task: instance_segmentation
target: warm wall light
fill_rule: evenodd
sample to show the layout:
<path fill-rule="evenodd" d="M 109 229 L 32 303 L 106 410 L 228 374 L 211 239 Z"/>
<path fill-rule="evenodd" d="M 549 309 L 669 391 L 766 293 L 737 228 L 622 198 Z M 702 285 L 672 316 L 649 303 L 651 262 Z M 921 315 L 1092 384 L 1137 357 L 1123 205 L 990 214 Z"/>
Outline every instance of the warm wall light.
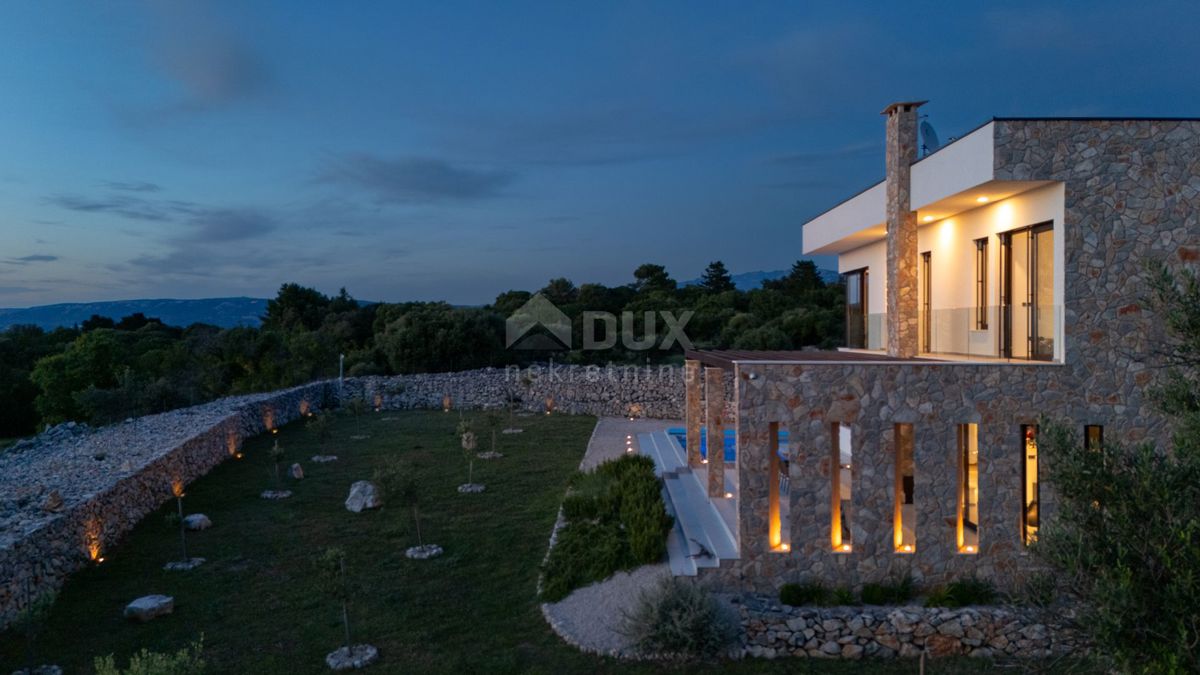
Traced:
<path fill-rule="evenodd" d="M 171 487 L 172 493 L 176 498 L 180 498 L 184 496 L 184 487 L 182 481 L 177 479 L 177 480 L 172 481 Z"/>
<path fill-rule="evenodd" d="M 708 459 L 707 458 L 703 458 L 701 461 L 702 464 L 706 464 L 708 463 Z"/>
<path fill-rule="evenodd" d="M 442 401 L 442 408 L 444 412 L 449 412 L 451 408 L 451 397 L 448 395 L 444 395 Z"/>
<path fill-rule="evenodd" d="M 965 553 L 974 553 L 976 549 L 975 548 L 975 547 L 971 545 L 967 545 L 963 547 L 962 551 Z"/>
<path fill-rule="evenodd" d="M 842 544 L 840 548 L 841 553 L 842 552 L 849 552 L 853 549 L 852 548 L 851 544 Z"/>
<path fill-rule="evenodd" d="M 925 223 L 932 222 L 935 218 L 931 215 L 927 215 L 923 217 L 923 222 L 927 222 Z"/>
<path fill-rule="evenodd" d="M 905 544 L 900 547 L 900 552 L 909 553 L 913 552 L 914 548 L 911 544 Z"/>
<path fill-rule="evenodd" d="M 790 545 L 786 543 L 784 543 L 780 545 L 780 550 L 781 550 L 785 552 L 790 551 Z"/>
<path fill-rule="evenodd" d="M 986 203 L 989 201 L 989 197 L 985 196 L 980 196 L 976 198 L 977 203 Z"/>
<path fill-rule="evenodd" d="M 544 406 L 545 414 L 548 415 L 552 413 L 554 409 L 555 405 L 554 396 L 547 396 L 544 402 Z"/>
<path fill-rule="evenodd" d="M 381 393 L 374 393 L 374 408 L 376 412 L 380 412 L 382 408 L 383 404 L 383 397 Z"/>
<path fill-rule="evenodd" d="M 731 492 L 725 492 L 725 498 L 730 499 L 728 498 L 733 498 L 733 493 Z"/>

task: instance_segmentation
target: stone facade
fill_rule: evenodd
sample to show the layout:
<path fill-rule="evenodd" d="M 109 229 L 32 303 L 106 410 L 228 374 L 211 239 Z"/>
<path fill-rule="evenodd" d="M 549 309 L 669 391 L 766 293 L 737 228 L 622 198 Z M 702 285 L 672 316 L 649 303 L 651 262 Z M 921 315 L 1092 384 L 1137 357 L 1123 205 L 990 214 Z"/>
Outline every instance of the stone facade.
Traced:
<path fill-rule="evenodd" d="M 701 421 L 703 417 L 702 371 L 701 364 L 694 360 L 688 360 L 685 364 L 685 380 L 687 405 L 686 416 L 686 449 L 688 466 L 696 468 L 701 467 L 700 434 Z"/>
<path fill-rule="evenodd" d="M 707 474 L 708 482 L 707 489 L 710 497 L 723 498 L 725 491 L 724 429 L 725 431 L 724 412 L 725 390 L 724 371 L 719 368 L 705 368 L 705 397 L 707 448 Z"/>
<path fill-rule="evenodd" d="M 0 505 L 4 522 L 0 537 L 0 629 L 9 624 L 18 612 L 41 594 L 61 587 L 71 573 L 105 556 L 136 523 L 170 499 L 175 486 L 183 487 L 240 451 L 243 441 L 334 401 L 335 387 L 327 381 L 276 392 L 229 398 L 194 407 L 132 420 L 64 441 L 53 436 L 49 443 L 35 442 L 0 457 Z M 47 495 L 58 495 L 57 509 L 45 509 Z"/>
<path fill-rule="evenodd" d="M 1065 214 L 1060 226 L 1064 236 L 1064 360 L 1060 363 L 975 363 L 919 361 L 868 364 L 815 362 L 786 365 L 742 363 L 735 369 L 738 443 L 740 558 L 701 572 L 715 586 L 771 592 L 785 582 L 811 579 L 852 586 L 910 575 L 926 586 L 973 574 L 1012 588 L 1036 568 L 1019 531 L 1023 488 L 1021 424 L 1036 424 L 1043 415 L 1075 425 L 1103 424 L 1105 441 L 1169 443 L 1172 429 L 1146 396 L 1160 368 L 1153 347 L 1163 339 L 1162 321 L 1146 306 L 1145 261 L 1159 260 L 1174 268 L 1195 265 L 1200 256 L 1200 121 L 997 120 L 995 124 L 995 175 L 1003 180 L 1058 181 L 1065 185 Z M 958 464 L 956 426 L 969 423 L 979 425 L 980 551 L 959 554 L 956 538 Z M 831 551 L 831 423 L 847 423 L 853 432 L 853 552 Z M 777 422 L 790 431 L 790 552 L 770 551 L 768 545 L 768 424 Z M 901 554 L 894 549 L 894 427 L 898 423 L 914 424 L 916 551 Z M 1041 482 L 1041 521 L 1054 518 L 1054 486 Z M 1043 448 L 1039 457 L 1043 477 L 1055 458 Z"/>
<path fill-rule="evenodd" d="M 1077 656 L 1088 647 L 1086 642 L 1067 616 L 1006 607 L 976 607 L 957 609 L 928 608 L 917 606 L 893 607 L 788 607 L 769 600 L 752 598 L 737 605 L 744 633 L 744 653 L 749 656 L 772 658 L 786 656 L 845 659 L 915 657 L 924 652 L 933 658 L 960 655 L 979 657 L 1047 658 L 1070 653 Z"/>
<path fill-rule="evenodd" d="M 894 103 L 885 110 L 886 120 L 886 201 L 887 289 L 898 289 L 887 294 L 887 351 L 889 355 L 906 358 L 918 355 L 918 322 L 917 269 L 918 241 L 916 213 L 910 207 L 911 165 L 916 161 L 918 140 L 917 109 L 923 102 Z"/>

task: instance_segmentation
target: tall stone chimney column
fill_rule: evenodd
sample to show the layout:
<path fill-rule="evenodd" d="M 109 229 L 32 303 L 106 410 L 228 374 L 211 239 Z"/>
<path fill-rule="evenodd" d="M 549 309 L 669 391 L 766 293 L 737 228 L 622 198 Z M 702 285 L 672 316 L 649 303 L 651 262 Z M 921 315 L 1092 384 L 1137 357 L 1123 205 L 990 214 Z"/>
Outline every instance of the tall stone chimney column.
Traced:
<path fill-rule="evenodd" d="M 911 209 L 911 166 L 917 159 L 918 137 L 917 109 L 926 101 L 892 103 L 881 113 L 886 116 L 886 201 L 887 291 L 886 295 L 887 353 L 891 356 L 905 358 L 915 357 L 919 353 L 918 328 L 918 253 L 916 213 Z"/>

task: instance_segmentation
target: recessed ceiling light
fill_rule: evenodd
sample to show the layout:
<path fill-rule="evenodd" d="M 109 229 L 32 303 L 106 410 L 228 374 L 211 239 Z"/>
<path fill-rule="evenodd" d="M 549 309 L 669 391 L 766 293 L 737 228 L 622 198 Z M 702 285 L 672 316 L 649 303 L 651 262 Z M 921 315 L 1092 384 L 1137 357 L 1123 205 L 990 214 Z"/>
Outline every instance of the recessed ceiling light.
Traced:
<path fill-rule="evenodd" d="M 975 200 L 979 203 L 985 203 L 989 201 L 989 197 L 985 196 L 980 196 Z"/>
<path fill-rule="evenodd" d="M 934 219 L 934 217 L 930 215 L 927 215 L 923 217 L 923 222 L 932 222 Z"/>

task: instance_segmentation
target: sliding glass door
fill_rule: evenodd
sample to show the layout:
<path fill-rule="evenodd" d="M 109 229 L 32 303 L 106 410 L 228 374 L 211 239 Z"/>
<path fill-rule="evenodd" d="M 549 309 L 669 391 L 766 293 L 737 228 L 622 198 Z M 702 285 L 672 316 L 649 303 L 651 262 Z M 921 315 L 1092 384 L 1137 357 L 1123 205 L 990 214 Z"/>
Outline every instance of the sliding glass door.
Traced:
<path fill-rule="evenodd" d="M 1007 358 L 1041 360 L 1052 360 L 1054 356 L 1055 308 L 1053 296 L 1054 282 L 1054 251 L 1052 222 L 1001 234 L 1001 269 L 1004 276 L 1001 287 L 1001 355 Z"/>
<path fill-rule="evenodd" d="M 864 268 L 844 274 L 846 301 L 846 346 L 852 348 L 867 348 L 867 333 L 868 301 L 867 292 L 868 270 Z"/>

